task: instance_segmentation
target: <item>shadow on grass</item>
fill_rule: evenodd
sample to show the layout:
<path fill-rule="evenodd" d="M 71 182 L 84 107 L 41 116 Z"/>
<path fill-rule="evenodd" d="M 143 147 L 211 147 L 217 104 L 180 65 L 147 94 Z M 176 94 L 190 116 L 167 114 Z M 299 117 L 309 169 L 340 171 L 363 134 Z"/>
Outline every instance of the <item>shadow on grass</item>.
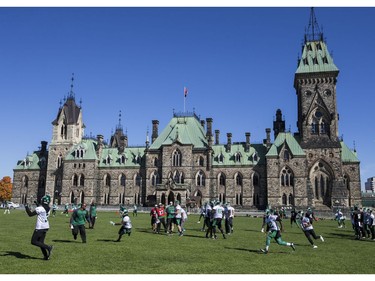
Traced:
<path fill-rule="evenodd" d="M 30 255 L 26 255 L 19 252 L 7 251 L 3 254 L 0 255 L 3 256 L 13 256 L 20 259 L 37 259 L 39 258 L 28 256 Z"/>
<path fill-rule="evenodd" d="M 254 249 L 238 248 L 224 247 L 225 249 L 241 251 L 253 253 L 258 254 L 264 254 L 262 255 L 266 254 L 264 253 L 259 249 Z M 271 251 L 270 253 L 269 251 L 267 255 L 272 254 L 290 254 L 287 252 L 275 251 Z"/>
<path fill-rule="evenodd" d="M 97 241 L 102 242 L 116 242 L 116 240 L 112 239 L 97 239 Z"/>
<path fill-rule="evenodd" d="M 79 243 L 81 242 L 69 240 L 64 240 L 54 239 L 56 240 L 52 240 L 52 242 L 61 243 Z"/>

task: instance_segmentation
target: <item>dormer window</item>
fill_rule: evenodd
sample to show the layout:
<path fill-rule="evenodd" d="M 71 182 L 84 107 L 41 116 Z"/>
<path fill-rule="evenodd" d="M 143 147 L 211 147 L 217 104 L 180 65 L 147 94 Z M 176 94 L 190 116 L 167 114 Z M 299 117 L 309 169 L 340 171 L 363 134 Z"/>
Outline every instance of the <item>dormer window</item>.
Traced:
<path fill-rule="evenodd" d="M 120 159 L 120 164 L 125 164 L 127 159 L 126 158 L 123 154 Z"/>
<path fill-rule="evenodd" d="M 223 163 L 224 161 L 224 155 L 221 153 L 218 157 L 218 161 L 219 163 Z"/>
<path fill-rule="evenodd" d="M 253 162 L 258 162 L 259 158 L 257 153 L 256 151 L 253 155 Z"/>
<path fill-rule="evenodd" d="M 241 161 L 241 156 L 242 158 L 241 153 L 240 154 L 239 152 L 235 154 L 235 161 L 236 163 L 240 163 Z"/>

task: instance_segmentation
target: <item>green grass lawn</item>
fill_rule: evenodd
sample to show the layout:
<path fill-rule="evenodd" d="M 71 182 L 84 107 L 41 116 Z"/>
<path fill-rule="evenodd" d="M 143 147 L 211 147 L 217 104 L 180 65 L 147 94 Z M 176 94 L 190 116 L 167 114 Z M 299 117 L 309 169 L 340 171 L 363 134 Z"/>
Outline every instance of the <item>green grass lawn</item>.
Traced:
<path fill-rule="evenodd" d="M 375 251 L 375 240 L 354 241 L 354 234 L 349 220 L 346 229 L 338 229 L 335 220 L 321 220 L 314 223 L 316 233 L 324 236 L 325 242 L 317 241 L 318 248 L 313 250 L 301 230 L 295 227 L 291 228 L 289 220 L 284 220 L 285 228 L 282 237 L 284 241 L 296 243 L 295 253 L 290 247 L 280 246 L 272 240 L 269 254 L 260 254 L 259 249 L 265 247 L 265 234 L 260 232 L 262 218 L 234 217 L 234 233 L 225 240 L 219 234 L 217 240 L 205 239 L 205 233 L 200 231 L 202 224 L 197 223 L 198 215 L 190 215 L 187 223 L 185 235 L 181 238 L 176 234 L 169 236 L 162 234 L 153 234 L 150 225 L 150 218 L 148 214 L 138 214 L 138 218 L 131 216 L 133 227 L 131 236 L 124 235 L 120 243 L 115 243 L 119 226 L 112 226 L 109 221 L 120 222 L 119 215 L 114 212 L 99 212 L 95 230 L 87 229 L 87 244 L 81 243 L 80 237 L 75 241 L 72 237 L 68 218 L 58 212 L 58 216 L 50 218 L 50 228 L 45 243 L 55 245 L 50 261 L 45 261 L 39 248 L 31 245 L 30 241 L 35 225 L 36 217 L 29 217 L 23 210 L 13 210 L 10 215 L 0 214 L 0 273 L 25 274 L 223 274 L 375 274 L 373 259 Z"/>

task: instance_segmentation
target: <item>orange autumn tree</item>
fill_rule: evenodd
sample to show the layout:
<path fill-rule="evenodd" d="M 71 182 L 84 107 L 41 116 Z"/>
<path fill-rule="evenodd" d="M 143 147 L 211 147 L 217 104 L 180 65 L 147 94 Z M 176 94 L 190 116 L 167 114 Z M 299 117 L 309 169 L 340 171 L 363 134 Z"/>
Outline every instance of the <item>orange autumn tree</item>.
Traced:
<path fill-rule="evenodd" d="M 12 186 L 11 179 L 9 176 L 5 176 L 1 181 L 0 179 L 0 201 L 10 200 L 12 196 Z"/>

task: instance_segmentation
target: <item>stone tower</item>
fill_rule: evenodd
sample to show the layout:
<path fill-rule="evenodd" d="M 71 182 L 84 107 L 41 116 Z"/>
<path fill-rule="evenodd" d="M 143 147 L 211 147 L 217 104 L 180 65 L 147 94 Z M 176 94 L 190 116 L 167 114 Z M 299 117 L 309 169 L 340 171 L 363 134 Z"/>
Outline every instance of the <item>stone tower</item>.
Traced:
<path fill-rule="evenodd" d="M 52 122 L 53 128 L 52 140 L 49 146 L 49 158 L 47 170 L 46 193 L 51 194 L 54 199 L 60 199 L 62 190 L 62 186 L 64 171 L 64 160 L 69 149 L 74 145 L 80 143 L 84 134 L 84 125 L 82 119 L 82 114 L 81 107 L 76 105 L 75 96 L 73 92 L 73 78 L 70 92 L 63 106 L 59 108 L 59 110 L 56 119 Z"/>

